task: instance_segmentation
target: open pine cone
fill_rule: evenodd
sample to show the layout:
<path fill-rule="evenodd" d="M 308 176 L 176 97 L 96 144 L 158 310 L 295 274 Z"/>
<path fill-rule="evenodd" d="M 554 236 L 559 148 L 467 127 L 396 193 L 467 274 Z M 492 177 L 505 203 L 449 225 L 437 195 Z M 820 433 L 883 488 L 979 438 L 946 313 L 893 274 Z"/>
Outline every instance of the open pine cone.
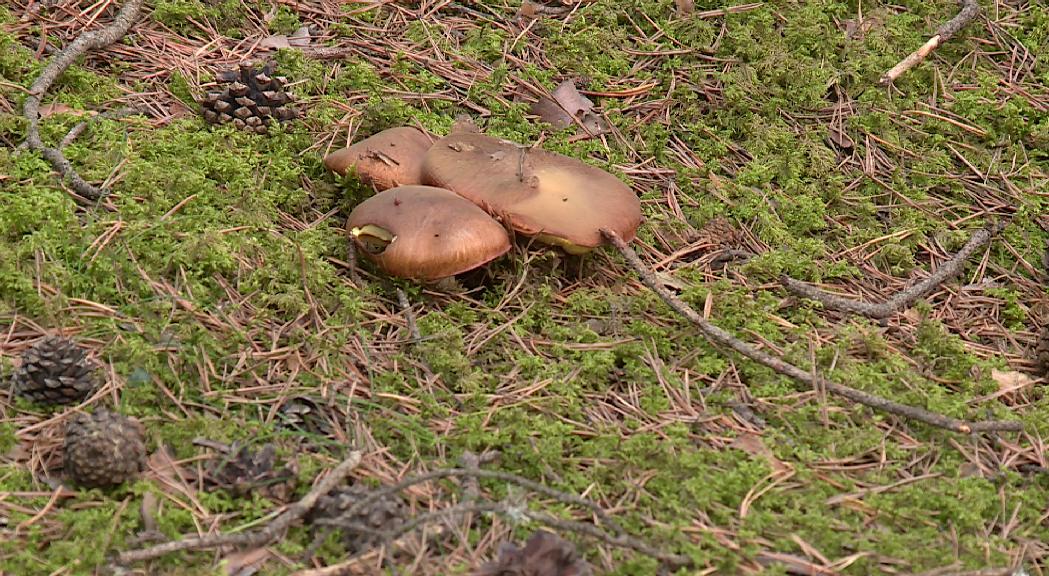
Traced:
<path fill-rule="evenodd" d="M 372 490 L 366 486 L 354 484 L 337 489 L 319 499 L 316 505 L 306 517 L 307 521 L 313 523 L 323 520 L 337 521 L 334 525 L 342 532 L 344 547 L 349 554 L 356 554 L 382 544 L 381 533 L 391 530 L 405 520 L 406 507 L 403 501 L 396 495 L 384 496 L 366 508 L 357 512 L 351 516 L 343 517 L 344 513 L 360 500 L 372 494 Z"/>
<path fill-rule="evenodd" d="M 274 75 L 275 65 L 271 62 L 259 67 L 250 63 L 241 63 L 238 68 L 221 72 L 216 76 L 219 81 L 227 84 L 223 91 L 209 92 L 201 103 L 202 113 L 206 121 L 211 124 L 233 123 L 239 129 L 259 134 L 267 133 L 270 122 L 274 120 L 281 122 L 292 120 L 298 116 L 297 110 L 290 106 L 293 101 L 293 96 L 285 90 L 286 78 Z"/>
<path fill-rule="evenodd" d="M 137 477 L 146 467 L 145 429 L 139 422 L 102 407 L 92 414 L 78 413 L 67 425 L 64 442 L 64 466 L 66 474 L 73 483 L 89 488 L 114 486 Z"/>
<path fill-rule="evenodd" d="M 500 545 L 498 559 L 482 565 L 472 576 L 593 576 L 593 571 L 589 564 L 579 556 L 573 544 L 550 532 L 541 530 L 534 533 L 527 542 L 523 549 L 510 542 L 505 542 Z"/>
<path fill-rule="evenodd" d="M 15 394 L 39 403 L 55 405 L 75 403 L 84 400 L 94 391 L 98 383 L 95 372 L 96 366 L 88 360 L 85 351 L 69 339 L 59 336 L 48 336 L 23 353 L 20 365 L 13 375 L 12 380 Z"/>
<path fill-rule="evenodd" d="M 1040 331 L 1035 353 L 1035 360 L 1037 364 L 1040 375 L 1049 377 L 1049 323 Z"/>
<path fill-rule="evenodd" d="M 739 229 L 727 218 L 722 216 L 718 216 L 710 220 L 699 230 L 697 240 L 709 245 L 715 249 L 735 248 L 740 242 L 742 235 Z"/>
<path fill-rule="evenodd" d="M 296 485 L 296 475 L 293 467 L 283 466 L 277 467 L 276 450 L 274 444 L 266 444 L 259 450 L 253 450 L 246 446 L 229 455 L 218 459 L 209 467 L 205 479 L 210 488 L 222 489 L 237 497 L 244 497 L 256 492 L 275 502 L 282 503 L 288 502 Z"/>

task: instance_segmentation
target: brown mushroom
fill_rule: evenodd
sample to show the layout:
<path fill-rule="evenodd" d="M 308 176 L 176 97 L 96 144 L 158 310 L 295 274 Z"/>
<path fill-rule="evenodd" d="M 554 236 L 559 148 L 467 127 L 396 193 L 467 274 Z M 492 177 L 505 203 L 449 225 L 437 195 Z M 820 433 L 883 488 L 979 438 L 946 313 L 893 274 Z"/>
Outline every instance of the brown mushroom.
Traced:
<path fill-rule="evenodd" d="M 474 202 L 492 215 L 505 219 L 513 229 L 543 242 L 557 245 L 574 254 L 584 253 L 605 243 L 601 228 L 610 228 L 628 242 L 632 240 L 641 221 L 640 200 L 630 187 L 609 173 L 575 159 L 541 149 L 534 149 L 478 133 L 455 133 L 437 141 L 425 155 L 422 167 L 424 183 L 449 189 Z"/>
<path fill-rule="evenodd" d="M 510 247 L 509 236 L 504 228 L 476 205 L 449 190 L 427 186 L 412 185 L 396 187 L 380 192 L 357 205 L 349 216 L 347 227 L 356 243 L 366 255 L 391 275 L 417 280 L 434 281 L 474 269 L 504 254 Z"/>
<path fill-rule="evenodd" d="M 435 138 L 427 133 L 412 127 L 399 127 L 383 131 L 347 147 L 336 151 L 326 156 L 323 161 L 327 168 L 341 175 L 345 175 L 351 168 L 355 168 L 357 175 L 364 184 L 372 186 L 380 191 L 402 185 L 422 185 L 420 171 L 422 159 L 425 153 L 431 146 Z"/>

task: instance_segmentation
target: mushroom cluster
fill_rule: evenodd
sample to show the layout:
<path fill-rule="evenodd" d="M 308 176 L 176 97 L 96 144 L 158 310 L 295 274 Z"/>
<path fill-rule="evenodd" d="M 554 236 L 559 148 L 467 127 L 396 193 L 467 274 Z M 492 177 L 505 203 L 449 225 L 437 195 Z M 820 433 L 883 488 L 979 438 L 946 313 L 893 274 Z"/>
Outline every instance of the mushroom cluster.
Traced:
<path fill-rule="evenodd" d="M 570 157 L 464 129 L 455 129 L 442 139 L 409 126 L 386 130 L 323 158 L 327 168 L 339 174 L 355 173 L 361 181 L 379 192 L 356 206 L 349 216 L 347 227 L 356 245 L 390 275 L 424 281 L 434 281 L 480 267 L 510 250 L 510 241 L 506 229 L 561 248 L 571 254 L 583 254 L 606 243 L 601 229 L 613 230 L 626 242 L 632 241 L 641 222 L 640 200 L 630 187 L 610 173 Z"/>

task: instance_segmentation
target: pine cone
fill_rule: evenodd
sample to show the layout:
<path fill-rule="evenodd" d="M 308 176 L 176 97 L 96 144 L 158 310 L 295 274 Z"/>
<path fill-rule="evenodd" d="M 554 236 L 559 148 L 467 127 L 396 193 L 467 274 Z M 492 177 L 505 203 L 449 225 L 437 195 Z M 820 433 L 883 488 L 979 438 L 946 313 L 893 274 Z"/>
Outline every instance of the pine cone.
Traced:
<path fill-rule="evenodd" d="M 1049 325 L 1045 325 L 1040 332 L 1035 352 L 1035 358 L 1039 372 L 1043 376 L 1049 377 Z"/>
<path fill-rule="evenodd" d="M 87 488 L 115 486 L 137 477 L 146 467 L 145 429 L 138 421 L 103 408 L 91 414 L 77 414 L 67 425 L 64 446 L 64 466 L 66 474 L 72 482 Z"/>
<path fill-rule="evenodd" d="M 87 359 L 85 351 L 70 340 L 59 336 L 48 336 L 23 353 L 20 366 L 13 375 L 12 380 L 16 395 L 44 404 L 68 404 L 82 401 L 94 391 L 98 383 L 95 372 L 96 366 Z"/>
<path fill-rule="evenodd" d="M 312 398 L 305 396 L 297 396 L 288 399 L 278 410 L 280 419 L 279 426 L 319 435 L 331 435 L 333 431 L 331 424 L 325 414 L 326 407 L 322 406 Z"/>
<path fill-rule="evenodd" d="M 244 62 L 236 69 L 224 71 L 217 74 L 217 79 L 228 85 L 220 92 L 209 92 L 201 103 L 204 119 L 211 124 L 221 124 L 231 122 L 239 129 L 259 134 L 267 133 L 269 124 L 273 119 L 282 122 L 294 119 L 298 116 L 297 110 L 289 106 L 293 100 L 292 95 L 285 90 L 286 78 L 273 76 L 275 66 L 271 61 L 260 68 L 250 63 Z"/>
<path fill-rule="evenodd" d="M 741 233 L 733 224 L 729 219 L 722 216 L 718 216 L 710 220 L 699 230 L 697 240 L 709 245 L 715 249 L 733 248 L 739 245 L 741 238 Z"/>
<path fill-rule="evenodd" d="M 283 503 L 288 501 L 294 489 L 296 481 L 295 470 L 286 466 L 276 467 L 276 450 L 274 444 L 266 444 L 257 452 L 247 447 L 242 447 L 231 457 L 227 456 L 219 459 L 210 467 L 205 478 L 210 488 L 224 490 L 236 497 L 243 497 L 256 492 L 275 502 Z"/>
<path fill-rule="evenodd" d="M 406 508 L 403 501 L 395 495 L 383 497 L 349 517 L 341 516 L 356 503 L 374 492 L 366 486 L 350 485 L 333 491 L 319 499 L 316 505 L 306 518 L 308 522 L 314 523 L 320 520 L 337 520 L 337 525 L 342 531 L 344 547 L 349 554 L 356 554 L 377 546 L 382 543 L 381 533 L 389 530 L 400 524 L 405 518 Z"/>
<path fill-rule="evenodd" d="M 579 556 L 573 544 L 550 532 L 539 530 L 531 536 L 523 549 L 510 542 L 505 542 L 500 545 L 498 560 L 483 564 L 473 576 L 593 576 L 593 571 L 589 564 Z"/>

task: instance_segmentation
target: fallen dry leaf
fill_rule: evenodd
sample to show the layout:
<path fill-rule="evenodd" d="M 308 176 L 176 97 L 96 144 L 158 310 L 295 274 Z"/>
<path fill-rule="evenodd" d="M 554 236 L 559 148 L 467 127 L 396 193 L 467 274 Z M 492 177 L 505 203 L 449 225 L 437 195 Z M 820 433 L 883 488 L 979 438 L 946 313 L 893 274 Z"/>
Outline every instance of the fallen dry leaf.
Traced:
<path fill-rule="evenodd" d="M 259 48 L 279 49 L 284 48 L 290 48 L 292 45 L 287 35 L 272 35 L 262 39 L 258 45 Z"/>
<path fill-rule="evenodd" d="M 543 96 L 531 105 L 531 112 L 539 117 L 543 121 L 552 125 L 555 129 L 560 130 L 575 125 L 577 119 L 592 135 L 602 134 L 608 130 L 601 116 L 593 111 L 594 103 L 578 91 L 573 80 L 565 80 L 554 90 L 550 97 Z"/>
<path fill-rule="evenodd" d="M 762 456 L 767 460 L 774 472 L 780 473 L 791 470 L 790 466 L 777 458 L 764 443 L 762 437 L 756 434 L 743 433 L 734 440 L 728 447 L 738 449 L 753 455 Z"/>
<path fill-rule="evenodd" d="M 999 395 L 1006 396 L 1011 396 L 1028 388 L 1032 387 L 1035 380 L 1026 374 L 1015 371 L 1002 371 L 992 368 L 991 377 L 998 385 L 999 391 Z"/>
<path fill-rule="evenodd" d="M 76 116 L 93 115 L 96 113 L 91 111 L 73 108 L 65 104 L 56 102 L 51 102 L 41 106 L 39 110 L 39 114 L 42 119 L 57 114 L 68 114 Z"/>
<path fill-rule="evenodd" d="M 850 149 L 854 147 L 854 141 L 840 126 L 834 125 L 830 125 L 828 133 L 828 139 L 836 146 L 843 149 Z"/>
<path fill-rule="evenodd" d="M 155 480 L 163 493 L 175 497 L 195 497 L 196 491 L 188 480 L 190 476 L 174 459 L 166 447 L 161 446 L 147 459 L 147 470 L 144 478 Z"/>
<path fill-rule="evenodd" d="M 499 558 L 483 565 L 475 572 L 473 576 L 593 576 L 593 569 L 577 552 L 573 544 L 548 531 L 538 530 L 530 537 L 523 549 L 511 542 L 503 542 L 499 547 Z"/>
<path fill-rule="evenodd" d="M 852 41 L 862 41 L 870 31 L 877 26 L 881 25 L 882 19 L 876 16 L 869 16 L 861 19 L 850 19 L 845 21 L 845 39 Z"/>
<path fill-rule="evenodd" d="M 305 47 L 310 45 L 312 41 L 310 31 L 308 26 L 303 26 L 299 28 L 287 39 L 289 44 L 296 47 Z"/>
<path fill-rule="evenodd" d="M 695 5 L 693 0 L 675 0 L 676 9 L 679 16 L 687 15 L 691 14 L 695 12 Z"/>
<path fill-rule="evenodd" d="M 224 557 L 222 562 L 225 566 L 225 574 L 228 576 L 251 576 L 257 573 L 264 562 L 270 558 L 270 551 L 266 548 L 255 548 L 231 553 Z"/>

